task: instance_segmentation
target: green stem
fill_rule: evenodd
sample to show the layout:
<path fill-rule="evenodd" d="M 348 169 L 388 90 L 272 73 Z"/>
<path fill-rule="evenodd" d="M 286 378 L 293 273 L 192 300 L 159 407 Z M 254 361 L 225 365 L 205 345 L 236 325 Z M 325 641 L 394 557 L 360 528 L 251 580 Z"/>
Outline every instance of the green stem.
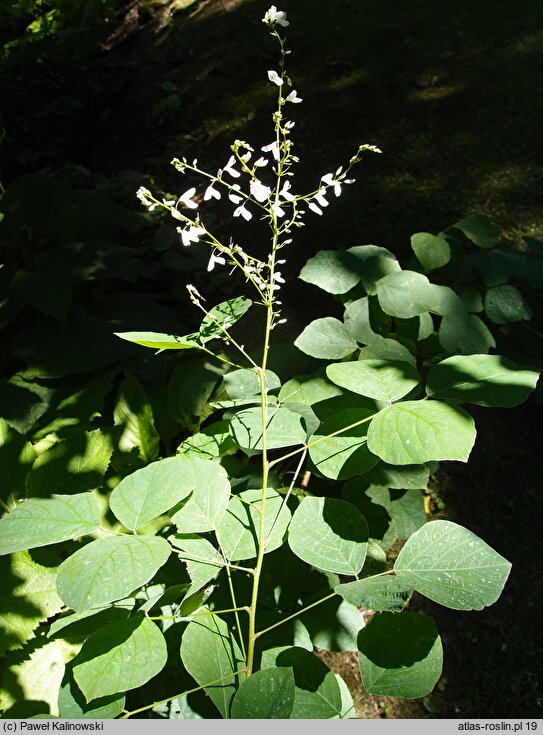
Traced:
<path fill-rule="evenodd" d="M 269 469 L 287 459 L 297 455 L 300 453 L 305 451 L 323 441 L 343 433 L 349 430 L 372 420 L 377 414 L 373 414 L 352 424 L 351 424 L 327 435 L 309 442 L 301 447 L 275 459 L 269 463 Z"/>
<path fill-rule="evenodd" d="M 149 705 L 131 711 L 127 711 L 118 719 L 127 719 L 131 716 L 150 709 L 161 704 L 165 704 L 175 699 L 201 690 L 214 685 L 219 684 L 235 676 L 238 676 L 245 673 L 245 669 L 241 669 L 218 679 L 208 682 L 203 685 L 190 689 L 164 699 L 156 701 Z"/>
<path fill-rule="evenodd" d="M 246 653 L 244 639 L 239 617 L 238 612 L 243 610 L 249 613 L 249 608 L 246 606 L 242 607 L 238 607 L 232 578 L 230 570 L 227 567 L 226 569 L 230 593 L 234 607 L 230 612 L 234 611 L 240 646 L 244 660 L 246 660 Z"/>
<path fill-rule="evenodd" d="M 303 608 L 269 627 L 257 632 L 255 635 L 257 638 L 272 630 L 279 626 L 317 606 L 326 601 L 336 596 L 337 592 L 333 592 L 325 597 Z"/>

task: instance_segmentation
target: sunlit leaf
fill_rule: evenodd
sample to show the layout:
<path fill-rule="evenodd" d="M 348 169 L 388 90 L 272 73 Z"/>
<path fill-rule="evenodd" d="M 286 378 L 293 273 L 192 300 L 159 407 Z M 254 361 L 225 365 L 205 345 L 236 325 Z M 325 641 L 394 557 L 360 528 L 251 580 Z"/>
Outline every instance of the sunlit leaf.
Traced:
<path fill-rule="evenodd" d="M 308 283 L 314 284 L 328 293 L 335 294 L 345 294 L 361 280 L 362 270 L 360 261 L 351 253 L 343 251 L 330 250 L 328 251 L 320 251 L 313 257 L 308 260 L 300 273 L 299 278 Z"/>
<path fill-rule="evenodd" d="M 416 368 L 404 362 L 395 362 L 388 360 L 368 360 L 331 364 L 326 369 L 326 373 L 329 379 L 336 384 L 352 392 L 376 399 L 391 402 L 399 399 L 411 391 L 419 383 L 419 376 Z"/>
<path fill-rule="evenodd" d="M 227 474 L 223 467 L 215 462 L 190 457 L 178 460 L 184 465 L 185 478 L 183 482 L 183 486 L 193 488 L 192 494 L 182 507 L 172 516 L 172 520 L 181 533 L 198 533 L 215 530 L 225 513 L 230 495 L 230 485 Z"/>
<path fill-rule="evenodd" d="M 436 602 L 456 610 L 480 610 L 496 601 L 501 593 L 510 572 L 511 564 L 477 536 L 465 528 L 449 521 L 437 520 L 426 524 L 408 539 L 395 562 L 394 570 L 399 577 L 412 584 L 417 591 Z"/>
<path fill-rule="evenodd" d="M 285 408 L 269 408 L 266 426 L 266 449 L 274 449 L 303 444 L 306 437 L 306 433 L 301 416 Z M 242 410 L 235 414 L 231 421 L 230 430 L 236 442 L 242 449 L 259 450 L 263 449 L 262 410 L 259 406 Z"/>
<path fill-rule="evenodd" d="M 346 600 L 355 606 L 379 612 L 401 612 L 411 597 L 414 588 L 408 581 L 393 575 L 384 576 L 376 576 L 352 582 L 343 583 L 335 587 L 335 591 Z"/>
<path fill-rule="evenodd" d="M 289 719 L 293 708 L 295 697 L 295 683 L 293 671 L 289 668 L 276 668 L 272 667 L 258 671 L 242 682 L 232 701 L 231 714 L 232 719 Z"/>
<path fill-rule="evenodd" d="M 350 355 L 359 347 L 343 323 L 333 317 L 325 317 L 313 321 L 306 327 L 295 341 L 295 346 L 303 352 L 313 357 L 324 359 L 341 359 Z"/>

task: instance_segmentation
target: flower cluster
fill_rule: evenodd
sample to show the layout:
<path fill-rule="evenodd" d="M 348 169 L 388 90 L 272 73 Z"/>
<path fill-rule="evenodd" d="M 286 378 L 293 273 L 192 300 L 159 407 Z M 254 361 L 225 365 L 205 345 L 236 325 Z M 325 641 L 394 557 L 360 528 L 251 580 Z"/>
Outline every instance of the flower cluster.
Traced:
<path fill-rule="evenodd" d="M 282 262 L 276 259 L 277 252 L 292 241 L 288 236 L 293 228 L 303 226 L 304 203 L 313 214 L 322 215 L 329 202 L 327 197 L 332 191 L 336 198 L 342 194 L 343 187 L 354 182 L 349 173 L 365 151 L 382 152 L 373 145 L 361 145 L 346 167 L 340 167 L 333 173 L 326 173 L 321 177 L 317 188 L 307 194 L 295 194 L 291 186 L 292 166 L 300 160 L 293 153 L 291 133 L 296 123 L 284 117 L 284 108 L 290 104 L 298 104 L 303 101 L 295 89 L 285 92 L 292 84 L 285 72 L 285 59 L 289 53 L 282 38 L 277 31 L 277 26 L 285 27 L 289 25 L 285 12 L 271 6 L 262 19 L 279 43 L 281 56 L 279 68 L 267 70 L 267 79 L 277 90 L 277 107 L 273 115 L 275 135 L 272 141 L 262 146 L 257 154 L 248 142 L 236 140 L 226 163 L 213 174 L 199 168 L 197 159 L 191 163 L 186 159 L 174 158 L 171 163 L 180 173 L 200 176 L 208 180 L 201 192 L 193 185 L 176 198 L 157 200 L 145 186 L 138 190 L 137 197 L 152 212 L 158 207 L 166 208 L 173 218 L 183 223 L 177 229 L 184 247 L 199 242 L 209 245 L 211 252 L 207 268 L 209 272 L 219 265 L 229 265 L 241 270 L 249 282 L 256 288 L 265 304 L 277 303 L 274 294 L 285 281 L 276 267 Z M 222 243 L 207 229 L 198 212 L 201 203 L 220 200 L 224 197 L 233 205 L 232 216 L 249 222 L 258 212 L 271 228 L 273 245 L 268 261 L 264 262 L 248 254 L 238 245 Z"/>

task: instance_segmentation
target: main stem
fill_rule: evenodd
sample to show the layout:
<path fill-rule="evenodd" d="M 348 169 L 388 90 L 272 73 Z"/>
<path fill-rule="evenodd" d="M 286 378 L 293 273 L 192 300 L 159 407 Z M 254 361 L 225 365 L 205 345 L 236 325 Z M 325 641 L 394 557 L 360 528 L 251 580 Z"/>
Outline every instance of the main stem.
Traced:
<path fill-rule="evenodd" d="M 249 613 L 249 622 L 247 656 L 247 677 L 252 674 L 254 659 L 254 653 L 256 638 L 256 613 L 260 580 L 266 544 L 265 521 L 266 502 L 269 468 L 267 450 L 267 394 L 266 373 L 273 315 L 273 292 L 272 288 L 275 254 L 278 242 L 278 235 L 276 225 L 273 239 L 272 258 L 270 272 L 270 287 L 266 307 L 266 322 L 261 366 L 259 370 L 259 377 L 261 401 L 262 423 L 262 491 L 260 507 L 260 517 L 257 561 L 254 570 L 252 595 Z"/>

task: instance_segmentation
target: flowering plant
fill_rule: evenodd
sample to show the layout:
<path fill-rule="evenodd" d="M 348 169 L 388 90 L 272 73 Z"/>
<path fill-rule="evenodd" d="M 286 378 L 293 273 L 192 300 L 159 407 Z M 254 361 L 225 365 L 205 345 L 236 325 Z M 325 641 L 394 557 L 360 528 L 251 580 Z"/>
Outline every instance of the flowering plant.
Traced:
<path fill-rule="evenodd" d="M 445 520 L 426 521 L 423 491 L 439 460 L 467 461 L 475 439 L 474 421 L 460 403 L 510 407 L 523 401 L 534 388 L 538 374 L 490 353 L 477 319 L 452 288 L 433 284 L 421 271 L 403 270 L 390 251 L 371 245 L 318 253 L 304 268 L 300 278 L 341 298 L 346 307 L 344 322 L 328 316 L 308 324 L 294 345 L 323 364 L 313 374 L 282 380 L 268 367 L 273 330 L 284 321 L 278 296 L 284 280 L 280 267 L 306 214 L 319 216 L 354 180 L 350 173 L 366 152 L 381 152 L 374 145 L 361 145 L 346 165 L 322 176 L 311 192 L 295 193 L 291 108 L 303 102 L 286 74 L 285 13 L 272 6 L 262 19 L 279 46 L 279 65 L 266 73 L 277 94 L 273 140 L 256 150 L 245 141 L 235 140 L 225 166 L 211 174 L 184 158 L 171 161 L 180 174 L 203 177 L 206 186 L 191 186 L 175 199 L 159 198 L 142 186 L 137 196 L 149 210 L 164 209 L 176 220 L 182 248 L 200 242 L 209 247 L 208 271 L 224 266 L 240 273 L 264 317 L 263 341 L 258 358 L 245 348 L 232 329 L 254 303 L 243 295 L 209 308 L 194 285 L 188 285 L 189 298 L 204 314 L 199 330 L 183 336 L 150 332 L 120 333 L 122 339 L 157 350 L 200 350 L 222 363 L 222 384 L 209 408 L 224 415 L 181 443 L 175 456 L 157 460 L 121 480 L 110 495 L 109 508 L 117 523 L 106 530 L 93 492 L 26 501 L 0 521 L 0 553 L 98 534 L 61 564 L 56 582 L 59 597 L 73 611 L 50 625 L 57 636 L 85 622 L 83 639 L 69 664 L 71 697 L 81 702 L 85 716 L 134 717 L 148 710 L 167 717 L 205 716 L 231 718 L 339 718 L 355 716 L 355 706 L 344 682 L 314 654 L 314 648 L 357 651 L 362 681 L 366 692 L 402 697 L 422 697 L 432 690 L 441 675 L 442 644 L 432 618 L 405 609 L 414 592 L 455 610 L 479 610 L 497 600 L 509 575 L 510 563 L 466 528 Z M 269 226 L 270 252 L 264 259 L 212 234 L 201 211 L 203 204 L 224 197 L 232 203 L 233 217 L 247 221 L 259 215 Z M 424 234 L 413 247 L 424 271 L 447 261 L 447 239 Z M 146 684 L 166 668 L 180 688 L 151 699 Z M 397 540 L 405 542 L 392 565 L 386 555 Z M 192 697 L 203 690 L 208 696 L 203 704 Z M 369 612 L 366 626 L 360 608 Z"/>

